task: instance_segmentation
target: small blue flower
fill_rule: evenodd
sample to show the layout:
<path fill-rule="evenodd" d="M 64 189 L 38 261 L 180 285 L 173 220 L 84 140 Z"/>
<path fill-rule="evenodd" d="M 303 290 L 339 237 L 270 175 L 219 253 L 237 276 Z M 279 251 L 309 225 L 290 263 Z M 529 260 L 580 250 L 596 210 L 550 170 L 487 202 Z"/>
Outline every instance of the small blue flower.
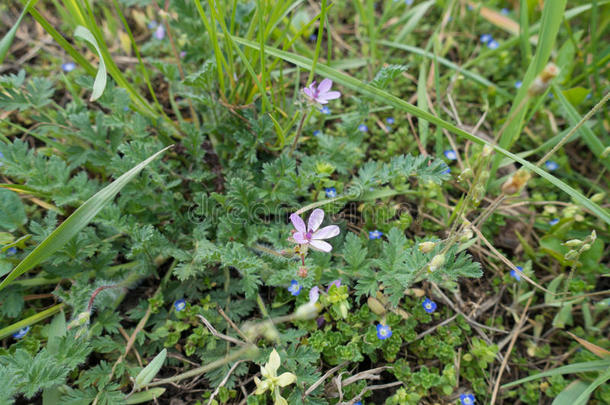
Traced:
<path fill-rule="evenodd" d="M 475 398 L 473 394 L 461 394 L 460 397 L 460 401 L 462 404 L 463 405 L 474 405 L 475 403 Z"/>
<path fill-rule="evenodd" d="M 451 170 L 449 166 L 445 165 L 446 167 L 446 169 L 441 173 L 444 174 L 451 174 Z"/>
<path fill-rule="evenodd" d="M 472 11 L 474 8 L 475 7 L 470 4 L 468 4 L 467 9 L 470 11 Z"/>
<path fill-rule="evenodd" d="M 157 26 L 157 22 L 153 20 L 149 22 L 147 26 L 149 29 L 153 29 Z"/>
<path fill-rule="evenodd" d="M 174 302 L 174 306 L 176 310 L 177 311 L 179 312 L 185 309 L 186 307 L 186 303 L 185 299 L 181 299 Z"/>
<path fill-rule="evenodd" d="M 383 234 L 382 232 L 378 230 L 373 230 L 375 231 L 369 231 L 369 239 L 371 240 L 376 239 L 380 239 Z"/>
<path fill-rule="evenodd" d="M 165 35 L 165 29 L 163 25 L 161 23 L 156 29 L 154 33 L 154 37 L 158 40 L 160 40 L 164 39 Z"/>
<path fill-rule="evenodd" d="M 360 401 L 358 401 L 353 404 L 354 405 L 362 405 L 362 402 Z M 409 0 L 405 0 L 407 1 Z"/>
<path fill-rule="evenodd" d="M 290 287 L 288 287 L 288 291 L 294 296 L 298 296 L 300 294 L 302 287 L 296 280 L 291 280 Z"/>
<path fill-rule="evenodd" d="M 62 70 L 67 73 L 71 72 L 72 71 L 76 68 L 76 66 L 74 62 L 66 62 L 61 65 Z"/>
<path fill-rule="evenodd" d="M 435 312 L 436 308 L 437 308 L 437 304 L 433 301 L 426 297 L 422 304 L 422 306 L 427 313 L 431 313 Z"/>
<path fill-rule="evenodd" d="M 511 276 L 518 281 L 522 280 L 521 279 L 521 274 L 523 271 L 523 267 L 521 266 L 516 266 L 517 270 L 511 270 L 510 273 Z"/>
<path fill-rule="evenodd" d="M 500 13 L 504 15 L 508 15 L 509 14 L 509 10 L 506 8 L 502 8 L 500 11 Z"/>
<path fill-rule="evenodd" d="M 314 132 L 313 130 L 313 136 L 317 136 L 323 133 L 319 130 L 315 130 Z"/>
<path fill-rule="evenodd" d="M 27 326 L 19 330 L 14 334 L 11 336 L 16 339 L 21 339 L 26 336 L 30 329 L 30 326 Z"/>
<path fill-rule="evenodd" d="M 450 160 L 457 160 L 457 154 L 455 150 L 445 150 L 444 153 L 445 157 Z"/>
<path fill-rule="evenodd" d="M 311 34 L 309 37 L 309 40 L 312 42 L 316 42 L 317 38 L 317 34 L 313 33 L 315 34 Z"/>
<path fill-rule="evenodd" d="M 386 123 L 389 125 L 393 125 L 395 123 L 395 119 L 393 117 L 390 117 L 386 118 Z"/>
<path fill-rule="evenodd" d="M 554 96 L 552 92 L 549 92 L 548 94 L 548 98 L 550 99 L 554 99 Z"/>
<path fill-rule="evenodd" d="M 392 336 L 392 332 L 390 327 L 386 325 L 379 324 L 376 326 L 377 332 L 377 336 L 380 340 L 384 340 L 391 337 Z"/>
<path fill-rule="evenodd" d="M 404 3 L 409 6 L 411 6 L 413 4 L 414 0 L 405 0 Z M 355 403 L 354 405 L 356 405 Z"/>
<path fill-rule="evenodd" d="M 326 197 L 329 198 L 333 198 L 337 196 L 337 193 L 335 188 L 333 187 L 329 187 L 331 188 L 325 188 Z"/>
<path fill-rule="evenodd" d="M 516 90 L 517 89 L 521 88 L 522 85 L 522 81 L 518 80 L 520 81 L 516 81 L 514 87 L 515 85 Z"/>
<path fill-rule="evenodd" d="M 559 167 L 559 165 L 554 161 L 550 160 L 545 162 L 545 166 L 548 170 L 553 171 L 558 169 Z"/>
<path fill-rule="evenodd" d="M 559 219 L 557 218 L 555 218 L 549 221 L 549 225 L 553 226 L 559 223 Z"/>
<path fill-rule="evenodd" d="M 358 130 L 364 133 L 368 132 L 368 128 L 365 124 L 361 124 L 358 126 Z"/>
<path fill-rule="evenodd" d="M 488 34 L 483 34 L 482 36 L 481 34 L 480 41 L 481 43 L 488 44 L 491 40 L 492 42 L 493 38 L 492 35 Z"/>
<path fill-rule="evenodd" d="M 0 152 L 0 167 L 4 165 L 1 160 L 5 157 L 4 156 L 2 152 Z"/>
<path fill-rule="evenodd" d="M 6 250 L 6 255 L 8 256 L 12 256 L 16 254 L 17 253 L 17 249 L 14 247 L 12 247 Z"/>
<path fill-rule="evenodd" d="M 495 40 L 492 39 L 492 40 L 487 43 L 487 47 L 490 49 L 494 50 L 498 48 L 499 47 L 499 43 Z"/>
<path fill-rule="evenodd" d="M 586 96 L 587 101 L 589 99 L 591 99 L 592 95 L 591 93 L 588 93 Z"/>
<path fill-rule="evenodd" d="M 320 110 L 321 113 L 326 115 L 330 115 L 331 114 L 331 110 L 327 106 L 323 106 Z"/>

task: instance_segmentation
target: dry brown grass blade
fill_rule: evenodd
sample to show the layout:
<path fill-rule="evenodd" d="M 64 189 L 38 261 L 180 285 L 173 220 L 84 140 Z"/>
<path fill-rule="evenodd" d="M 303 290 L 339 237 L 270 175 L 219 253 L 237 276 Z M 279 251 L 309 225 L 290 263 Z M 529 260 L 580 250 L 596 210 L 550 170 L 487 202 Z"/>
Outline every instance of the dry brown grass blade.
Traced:
<path fill-rule="evenodd" d="M 519 24 L 510 18 L 503 15 L 485 6 L 481 6 L 479 9 L 479 12 L 482 17 L 498 27 L 503 29 L 515 35 L 519 35 L 520 29 Z M 468 2 L 468 4 L 476 9 L 479 4 L 472 2 Z"/>
<path fill-rule="evenodd" d="M 610 356 L 610 351 L 607 350 L 579 337 L 568 331 L 565 332 L 569 335 L 585 348 L 590 351 L 597 356 L 603 359 Z"/>

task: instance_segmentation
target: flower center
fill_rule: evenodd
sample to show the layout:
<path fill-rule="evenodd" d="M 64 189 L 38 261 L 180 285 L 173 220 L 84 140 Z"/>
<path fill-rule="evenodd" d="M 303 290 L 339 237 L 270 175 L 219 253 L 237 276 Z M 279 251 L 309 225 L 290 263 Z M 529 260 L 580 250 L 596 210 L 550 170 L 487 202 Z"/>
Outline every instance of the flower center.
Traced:
<path fill-rule="evenodd" d="M 313 234 L 311 233 L 313 232 L 307 232 L 305 235 L 305 236 L 307 240 L 311 240 Z"/>

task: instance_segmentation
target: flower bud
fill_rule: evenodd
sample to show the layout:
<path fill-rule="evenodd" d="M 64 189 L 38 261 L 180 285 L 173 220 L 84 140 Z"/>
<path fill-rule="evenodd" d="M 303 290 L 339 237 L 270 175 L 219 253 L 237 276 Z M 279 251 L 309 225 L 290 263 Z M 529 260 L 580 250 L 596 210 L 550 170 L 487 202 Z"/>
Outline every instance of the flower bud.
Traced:
<path fill-rule="evenodd" d="M 596 239 L 596 232 L 594 229 L 589 236 L 585 239 L 585 242 L 590 243 L 594 243 Z"/>
<path fill-rule="evenodd" d="M 308 267 L 302 266 L 300 267 L 299 268 L 297 274 L 299 277 L 303 278 L 307 277 L 308 272 L 307 268 Z"/>
<path fill-rule="evenodd" d="M 67 329 L 70 330 L 71 328 L 80 327 L 85 325 L 89 323 L 91 312 L 87 311 L 80 313 L 77 317 L 68 324 Z"/>
<path fill-rule="evenodd" d="M 467 228 L 463 230 L 461 236 L 460 235 L 460 240 L 461 242 L 465 242 L 469 240 L 473 237 L 473 231 L 469 228 Z"/>
<path fill-rule="evenodd" d="M 582 245 L 583 243 L 581 240 L 577 239 L 573 239 L 564 243 L 565 246 L 570 247 L 577 247 Z"/>
<path fill-rule="evenodd" d="M 571 250 L 563 256 L 567 260 L 573 260 L 578 258 L 579 254 L 579 252 L 575 250 Z"/>
<path fill-rule="evenodd" d="M 468 168 L 466 168 L 460 173 L 458 177 L 458 181 L 462 182 L 473 177 L 473 173 L 472 169 Z"/>
<path fill-rule="evenodd" d="M 600 156 L 601 158 L 605 158 L 609 156 L 610 154 L 610 146 L 609 146 L 605 148 L 603 152 L 602 152 Z"/>
<path fill-rule="evenodd" d="M 502 186 L 502 192 L 508 195 L 516 194 L 516 193 L 520 192 L 530 178 L 531 177 L 530 173 L 523 169 L 520 169 L 510 177 Z"/>
<path fill-rule="evenodd" d="M 369 297 L 367 301 L 367 305 L 368 305 L 372 312 L 378 315 L 384 315 L 386 311 L 385 308 L 381 302 L 375 298 L 371 297 Z"/>
<path fill-rule="evenodd" d="M 581 253 L 586 251 L 590 249 L 591 247 L 591 245 L 587 243 L 586 243 L 584 244 L 583 244 L 580 251 Z"/>
<path fill-rule="evenodd" d="M 491 146 L 486 144 L 483 148 L 482 151 L 482 155 L 483 157 L 487 157 L 491 155 L 493 153 L 493 149 Z"/>
<path fill-rule="evenodd" d="M 294 314 L 295 320 L 308 320 L 313 319 L 317 316 L 318 312 L 318 307 L 315 302 L 309 302 L 305 304 L 298 307 Z"/>
<path fill-rule="evenodd" d="M 601 193 L 597 193 L 590 198 L 591 201 L 597 203 L 601 202 L 604 198 L 605 197 L 605 193 L 603 192 L 599 192 Z"/>
<path fill-rule="evenodd" d="M 429 265 L 429 271 L 432 272 L 436 271 L 436 270 L 444 264 L 445 260 L 445 258 L 443 254 L 439 254 L 439 255 L 434 256 Z"/>
<path fill-rule="evenodd" d="M 530 96 L 534 96 L 542 94 L 549 87 L 550 81 L 558 75 L 560 70 L 555 64 L 549 62 L 543 70 L 535 79 L 529 87 L 528 92 Z"/>
<path fill-rule="evenodd" d="M 475 206 L 478 206 L 483 199 L 485 195 L 485 188 L 482 184 L 478 184 L 474 187 L 473 192 L 473 202 Z"/>
<path fill-rule="evenodd" d="M 428 253 L 432 251 L 436 245 L 436 242 L 428 241 L 423 242 L 419 243 L 418 247 L 421 252 L 424 253 Z"/>

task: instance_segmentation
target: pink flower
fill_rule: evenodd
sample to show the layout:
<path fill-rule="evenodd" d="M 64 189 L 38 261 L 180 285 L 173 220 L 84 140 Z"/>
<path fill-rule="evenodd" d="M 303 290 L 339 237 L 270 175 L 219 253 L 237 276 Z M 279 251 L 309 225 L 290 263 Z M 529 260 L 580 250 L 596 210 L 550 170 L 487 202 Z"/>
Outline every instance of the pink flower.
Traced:
<path fill-rule="evenodd" d="M 331 225 L 318 230 L 324 218 L 324 211 L 321 209 L 315 209 L 311 214 L 308 220 L 307 229 L 304 222 L 300 216 L 296 214 L 291 214 L 290 219 L 296 230 L 292 237 L 297 244 L 306 245 L 310 245 L 313 249 L 324 252 L 329 252 L 332 250 L 332 246 L 328 243 L 322 240 L 327 239 L 337 236 L 340 232 L 339 226 Z"/>
<path fill-rule="evenodd" d="M 315 88 L 316 81 L 312 82 L 309 86 L 304 88 L 303 91 L 306 95 L 311 100 L 320 104 L 327 104 L 329 100 L 338 99 L 341 95 L 341 93 L 337 91 L 330 91 L 333 83 L 332 80 L 326 78 Z"/>

